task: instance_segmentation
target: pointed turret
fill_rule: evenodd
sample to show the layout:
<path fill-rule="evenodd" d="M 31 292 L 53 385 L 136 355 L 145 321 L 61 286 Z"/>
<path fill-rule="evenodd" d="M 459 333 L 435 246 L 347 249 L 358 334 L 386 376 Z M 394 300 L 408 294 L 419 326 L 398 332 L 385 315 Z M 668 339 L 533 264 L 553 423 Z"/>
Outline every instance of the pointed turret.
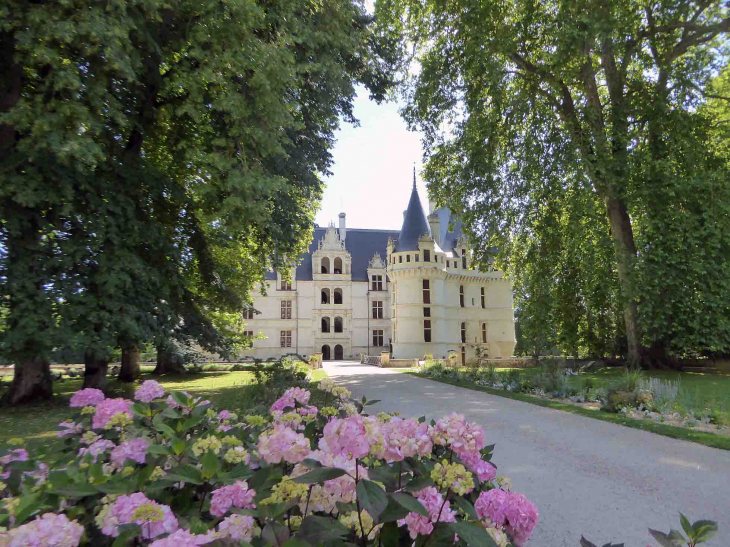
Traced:
<path fill-rule="evenodd" d="M 410 199 L 404 218 L 397 245 L 396 252 L 419 250 L 418 242 L 419 238 L 425 234 L 430 236 L 430 231 L 420 200 L 416 187 L 416 183 L 415 166 L 414 167 L 414 173 L 412 193 Z"/>

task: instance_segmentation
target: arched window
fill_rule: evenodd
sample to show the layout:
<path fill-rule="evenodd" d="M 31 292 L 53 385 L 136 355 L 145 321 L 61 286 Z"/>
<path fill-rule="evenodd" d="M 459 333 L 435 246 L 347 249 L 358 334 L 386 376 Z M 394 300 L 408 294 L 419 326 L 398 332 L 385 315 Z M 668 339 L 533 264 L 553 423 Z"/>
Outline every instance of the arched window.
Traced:
<path fill-rule="evenodd" d="M 340 360 L 344 359 L 344 354 L 343 347 L 339 344 L 335 346 L 334 351 L 334 359 L 336 360 Z"/>
<path fill-rule="evenodd" d="M 483 286 L 481 289 L 481 306 L 484 310 L 485 306 L 485 289 Z"/>
<path fill-rule="evenodd" d="M 460 307 L 465 307 L 465 301 L 464 290 L 464 286 L 460 286 Z"/>
<path fill-rule="evenodd" d="M 330 261 L 328 257 L 325 257 L 321 259 L 321 274 L 325 274 L 329 273 L 330 265 Z"/>
<path fill-rule="evenodd" d="M 321 320 L 321 331 L 324 333 L 329 333 L 330 331 L 330 318 L 328 317 L 323 317 Z"/>
<path fill-rule="evenodd" d="M 339 256 L 334 259 L 333 268 L 333 273 L 336 274 L 342 274 L 343 272 L 343 265 L 342 260 Z"/>
<path fill-rule="evenodd" d="M 342 317 L 335 317 L 334 322 L 334 332 L 337 333 L 342 333 L 343 331 L 343 322 Z"/>
<path fill-rule="evenodd" d="M 330 302 L 330 289 L 328 288 L 323 288 L 321 292 L 321 303 L 324 304 L 329 304 Z"/>
<path fill-rule="evenodd" d="M 343 302 L 343 295 L 342 290 L 343 289 L 338 288 L 334 289 L 333 299 L 333 303 L 336 304 L 342 304 Z"/>
<path fill-rule="evenodd" d="M 328 361 L 331 359 L 331 355 L 330 346 L 328 345 L 323 345 L 322 348 L 322 358 L 324 361 Z"/>
<path fill-rule="evenodd" d="M 464 343 L 466 342 L 466 324 L 467 323 L 463 322 L 461 324 L 461 342 Z"/>

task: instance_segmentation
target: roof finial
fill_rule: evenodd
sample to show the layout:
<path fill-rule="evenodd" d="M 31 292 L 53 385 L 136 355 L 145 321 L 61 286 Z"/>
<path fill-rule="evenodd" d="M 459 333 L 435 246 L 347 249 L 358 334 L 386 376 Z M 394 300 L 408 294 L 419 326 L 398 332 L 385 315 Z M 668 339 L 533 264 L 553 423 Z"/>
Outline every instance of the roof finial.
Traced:
<path fill-rule="evenodd" d="M 415 162 L 414 160 L 413 169 L 413 188 L 415 191 L 416 187 L 416 169 Z"/>

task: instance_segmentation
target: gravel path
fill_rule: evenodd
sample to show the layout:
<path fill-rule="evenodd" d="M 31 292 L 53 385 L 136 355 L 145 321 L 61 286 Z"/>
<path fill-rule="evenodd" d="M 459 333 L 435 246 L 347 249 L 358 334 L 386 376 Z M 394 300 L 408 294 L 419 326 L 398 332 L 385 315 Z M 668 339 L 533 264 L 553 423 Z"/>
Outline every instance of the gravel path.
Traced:
<path fill-rule="evenodd" d="M 371 411 L 399 411 L 408 416 L 418 417 L 425 414 L 429 419 L 453 412 L 461 413 L 485 427 L 488 444 L 496 443 L 494 459 L 500 474 L 511 478 L 513 490 L 523 493 L 538 506 L 540 520 L 530 543 L 532 547 L 577 547 L 581 534 L 600 546 L 610 541 L 625 542 L 626 547 L 643 547 L 656 544 L 647 532 L 647 526 L 667 532 L 670 527 L 680 529 L 678 512 L 682 511 L 690 520 L 711 519 L 718 522 L 719 532 L 715 539 L 705 544 L 711 547 L 730 546 L 730 452 L 695 444 L 588 418 L 415 377 L 407 374 L 352 362 L 330 362 L 325 364 L 326 371 L 337 384 L 347 386 L 356 398 L 382 399 Z"/>

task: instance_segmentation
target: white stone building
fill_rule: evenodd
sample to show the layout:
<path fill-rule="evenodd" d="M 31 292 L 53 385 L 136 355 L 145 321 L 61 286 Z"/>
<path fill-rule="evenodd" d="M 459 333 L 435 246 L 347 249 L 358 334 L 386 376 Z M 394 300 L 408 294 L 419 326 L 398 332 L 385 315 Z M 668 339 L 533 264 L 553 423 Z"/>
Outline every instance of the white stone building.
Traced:
<path fill-rule="evenodd" d="M 247 355 L 265 359 L 294 352 L 305 356 L 321 352 L 324 360 L 359 358 L 360 354 L 378 355 L 387 350 L 394 359 L 414 359 L 430 354 L 440 359 L 455 351 L 462 362 L 471 362 L 481 347 L 482 355 L 491 358 L 511 357 L 515 342 L 511 282 L 499 271 L 481 272 L 471 269 L 469 245 L 457 220 L 449 230 L 450 211 L 431 205 L 428 218 L 424 214 L 416 188 L 414 184 L 401 231 L 347 229 L 345 212 L 339 214 L 339 227 L 315 228 L 309 251 L 292 270 L 291 283 L 286 283 L 275 271 L 267 275 L 267 296 L 258 295 L 246 319 L 248 334 L 262 333 L 266 338 L 256 340 Z"/>

